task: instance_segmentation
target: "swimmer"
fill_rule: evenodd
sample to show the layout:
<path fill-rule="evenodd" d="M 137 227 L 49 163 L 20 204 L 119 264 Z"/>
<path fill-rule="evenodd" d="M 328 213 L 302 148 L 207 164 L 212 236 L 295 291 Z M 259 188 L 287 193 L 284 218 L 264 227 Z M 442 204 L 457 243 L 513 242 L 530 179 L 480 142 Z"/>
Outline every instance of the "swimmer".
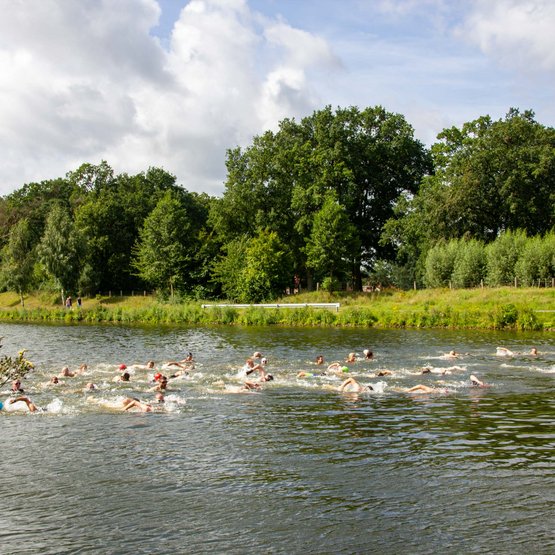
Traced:
<path fill-rule="evenodd" d="M 86 372 L 88 369 L 88 365 L 84 363 L 85 364 L 81 364 L 77 372 L 81 374 Z"/>
<path fill-rule="evenodd" d="M 315 361 L 317 365 L 321 365 L 324 364 L 324 357 L 322 355 L 318 355 Z"/>
<path fill-rule="evenodd" d="M 450 352 L 443 355 L 439 358 L 446 359 L 455 359 L 460 358 L 461 355 L 454 350 L 451 350 Z"/>
<path fill-rule="evenodd" d="M 368 349 L 362 350 L 366 360 L 372 360 L 374 355 L 372 351 Z"/>
<path fill-rule="evenodd" d="M 336 362 L 331 364 L 327 367 L 327 373 L 337 374 L 346 373 L 350 370 L 347 366 L 344 366 L 340 363 Z"/>
<path fill-rule="evenodd" d="M 86 384 L 84 388 L 86 390 L 97 390 L 98 388 L 99 387 L 95 384 L 91 382 L 90 382 Z"/>
<path fill-rule="evenodd" d="M 127 411 L 133 408 L 137 408 L 142 412 L 152 412 L 152 404 L 142 402 L 138 399 L 134 398 L 125 398 L 122 402 L 122 411 Z"/>
<path fill-rule="evenodd" d="M 260 371 L 263 375 L 264 370 L 260 364 L 255 364 L 253 358 L 247 358 L 245 364 L 238 373 L 238 377 L 243 378 L 250 375 L 255 371 Z"/>
<path fill-rule="evenodd" d="M 529 355 L 533 356 L 537 356 L 538 355 L 538 351 L 537 348 L 534 347 L 530 350 Z"/>
<path fill-rule="evenodd" d="M 119 376 L 114 377 L 112 381 L 115 382 L 129 382 L 130 380 L 130 376 L 129 372 L 125 372 Z"/>
<path fill-rule="evenodd" d="M 441 389 L 427 386 L 422 384 L 419 384 L 415 386 L 407 390 L 406 389 L 407 393 L 445 393 L 448 391 L 445 389 Z"/>
<path fill-rule="evenodd" d="M 261 359 L 263 357 L 262 353 L 261 353 L 257 351 L 253 353 L 252 358 L 255 359 Z"/>
<path fill-rule="evenodd" d="M 307 378 L 314 377 L 317 375 L 311 372 L 301 371 L 299 372 L 298 372 L 296 377 L 299 378 Z"/>
<path fill-rule="evenodd" d="M 515 353 L 508 349 L 504 347 L 497 347 L 496 350 L 496 356 L 503 356 L 510 357 L 514 356 Z"/>
<path fill-rule="evenodd" d="M 156 386 L 152 387 L 154 388 L 149 389 L 149 391 L 165 391 L 167 388 L 168 378 L 162 374 L 158 380 L 155 380 L 159 382 Z"/>
<path fill-rule="evenodd" d="M 423 374 L 433 373 L 434 374 L 439 374 L 443 375 L 447 374 L 451 374 L 451 371 L 447 369 L 439 368 L 435 368 L 430 366 L 426 366 L 422 368 L 420 373 Z"/>
<path fill-rule="evenodd" d="M 485 383 L 480 380 L 475 376 L 474 375 L 470 375 L 470 381 L 472 386 L 484 388 L 485 387 L 491 387 L 490 385 Z"/>
<path fill-rule="evenodd" d="M 364 386 L 352 377 L 349 377 L 342 383 L 338 389 L 342 393 L 360 393 L 372 391 L 374 390 L 372 386 L 368 385 Z"/>
<path fill-rule="evenodd" d="M 381 370 L 377 372 L 376 372 L 375 376 L 380 377 L 391 375 L 393 375 L 393 372 L 389 370 Z"/>
<path fill-rule="evenodd" d="M 123 372 L 124 371 L 128 368 L 127 367 L 125 364 L 120 364 L 118 368 L 119 370 Z"/>
<path fill-rule="evenodd" d="M 356 353 L 352 352 L 351 354 L 350 352 L 345 362 L 352 363 L 356 362 Z"/>
<path fill-rule="evenodd" d="M 262 385 L 258 383 L 249 381 L 245 381 L 242 386 L 237 386 L 225 385 L 225 391 L 229 393 L 252 393 L 260 391 L 262 389 Z"/>
<path fill-rule="evenodd" d="M 16 379 L 12 381 L 11 391 L 12 395 L 14 393 L 24 393 L 24 389 L 22 388 L 21 387 L 21 381 L 18 379 Z"/>
<path fill-rule="evenodd" d="M 191 352 L 189 352 L 185 358 L 181 360 L 177 361 L 170 361 L 166 363 L 165 362 L 166 366 L 174 366 L 185 367 L 189 367 L 194 363 L 193 356 Z"/>
<path fill-rule="evenodd" d="M 33 413 L 39 410 L 37 406 L 27 397 L 23 396 L 13 398 L 9 399 L 4 403 L 4 409 L 8 412 L 14 411 L 19 409 L 19 407 L 14 407 L 13 405 L 20 402 L 25 403 L 26 409 Z"/>
<path fill-rule="evenodd" d="M 52 376 L 49 382 L 48 381 L 48 385 L 58 385 L 64 383 L 59 380 L 58 376 Z"/>
<path fill-rule="evenodd" d="M 75 373 L 70 371 L 69 367 L 65 366 L 66 367 L 63 367 L 61 372 L 59 375 L 59 377 L 75 377 L 76 374 Z"/>
<path fill-rule="evenodd" d="M 174 379 L 178 377 L 185 376 L 189 376 L 189 371 L 184 369 L 181 369 L 177 371 L 169 376 L 169 379 Z"/>

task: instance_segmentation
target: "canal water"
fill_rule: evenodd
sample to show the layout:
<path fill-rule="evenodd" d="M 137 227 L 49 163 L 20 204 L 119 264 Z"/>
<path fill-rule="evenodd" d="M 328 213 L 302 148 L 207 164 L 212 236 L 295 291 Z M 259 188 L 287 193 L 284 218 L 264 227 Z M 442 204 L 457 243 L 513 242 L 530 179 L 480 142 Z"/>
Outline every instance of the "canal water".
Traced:
<path fill-rule="evenodd" d="M 2 325 L 0 335 L 4 337 L 1 354 L 14 354 L 23 347 L 37 367 L 21 385 L 41 412 L 0 412 L 0 554 L 40 554 L 83 553 L 106 554 L 277 553 L 281 554 L 390 553 L 555 553 L 555 400 L 555 339 L 552 334 L 512 334 L 426 330 L 242 328 L 238 327 L 192 328 Z M 169 375 L 177 369 L 164 364 L 184 357 L 191 350 L 196 361 L 188 374 L 170 380 L 164 405 L 153 405 L 153 412 L 121 412 L 121 401 L 128 396 L 152 403 L 155 370 Z M 268 358 L 267 370 L 276 378 L 254 393 L 238 393 L 243 382 L 236 373 L 255 350 Z M 374 388 L 363 394 L 338 393 L 337 388 L 348 375 Z M 344 361 L 349 352 L 357 353 L 358 362 L 347 364 L 349 373 L 321 375 L 327 363 Z M 66 365 L 74 372 L 85 362 L 88 369 L 53 386 L 47 382 Z M 120 363 L 128 367 L 131 382 L 114 382 Z M 408 393 L 417 383 L 435 388 L 431 393 Z M 490 386 L 482 388 L 470 385 L 471 374 Z M 1 387 L 0 400 L 8 402 L 10 383 Z M 514 356 L 498 356 L 498 345 L 510 349 Z M 374 360 L 363 360 L 363 349 L 372 349 Z M 313 362 L 319 353 L 327 360 L 323 368 Z M 145 369 L 147 360 L 155 360 L 156 370 Z M 452 349 L 460 354 L 456 359 L 444 356 Z M 95 391 L 85 389 L 86 383 L 96 383 Z M 533 346 L 539 350 L 538 356 L 528 354 Z M 314 375 L 298 378 L 300 370 Z"/>

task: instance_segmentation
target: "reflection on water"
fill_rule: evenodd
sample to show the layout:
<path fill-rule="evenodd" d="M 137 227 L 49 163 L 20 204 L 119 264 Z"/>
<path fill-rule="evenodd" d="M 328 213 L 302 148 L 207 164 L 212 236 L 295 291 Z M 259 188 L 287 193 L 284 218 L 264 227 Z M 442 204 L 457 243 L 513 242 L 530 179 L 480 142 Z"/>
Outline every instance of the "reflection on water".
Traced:
<path fill-rule="evenodd" d="M 431 331 L 238 329 L 219 328 L 174 329 L 14 326 L 2 325 L 5 353 L 28 347 L 31 359 L 38 363 L 35 375 L 24 384 L 33 401 L 56 410 L 34 415 L 0 414 L 2 517 L 0 521 L 0 553 L 460 553 L 554 553 L 552 510 L 555 496 L 553 449 L 555 350 L 551 337 Z M 129 385 L 111 382 L 118 365 L 177 359 L 189 350 L 195 354 L 196 368 L 190 377 L 171 382 L 174 409 L 155 414 L 119 413 L 88 402 L 81 385 L 92 380 L 101 386 L 95 395 L 107 400 L 132 393 L 148 399 L 151 373 L 137 368 Z M 319 371 L 312 361 L 320 353 L 330 362 L 370 347 L 377 360 L 351 365 L 351 373 L 365 383 L 384 382 L 383 392 L 364 395 L 343 395 L 322 387 L 340 384 L 340 377 L 295 378 L 299 370 Z M 276 380 L 258 394 L 225 395 L 221 383 L 236 383 L 235 372 L 255 349 L 267 355 Z M 84 362 L 89 364 L 88 374 L 71 379 L 56 391 L 42 385 L 65 364 L 74 369 Z M 496 358 L 495 346 L 503 344 L 522 353 L 537 345 L 540 357 Z M 409 395 L 404 390 L 418 383 L 440 386 L 449 393 Z M 437 368 L 460 367 L 447 375 L 417 373 L 425 364 Z M 493 385 L 483 389 L 469 387 L 470 373 Z M 454 363 L 440 357 L 452 348 L 466 355 Z M 389 369 L 394 375 L 376 378 L 378 370 Z"/>

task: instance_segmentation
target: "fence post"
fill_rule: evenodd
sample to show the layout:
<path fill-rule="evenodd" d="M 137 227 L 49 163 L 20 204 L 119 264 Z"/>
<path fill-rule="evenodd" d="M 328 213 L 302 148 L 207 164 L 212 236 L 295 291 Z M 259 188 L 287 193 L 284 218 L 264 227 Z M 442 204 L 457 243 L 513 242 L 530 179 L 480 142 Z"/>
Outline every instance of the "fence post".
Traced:
<path fill-rule="evenodd" d="M 416 292 L 417 288 L 416 281 L 414 281 L 413 284 L 413 288 Z"/>
<path fill-rule="evenodd" d="M 515 276 L 514 281 L 514 285 L 516 289 L 518 286 L 517 281 L 517 277 Z"/>

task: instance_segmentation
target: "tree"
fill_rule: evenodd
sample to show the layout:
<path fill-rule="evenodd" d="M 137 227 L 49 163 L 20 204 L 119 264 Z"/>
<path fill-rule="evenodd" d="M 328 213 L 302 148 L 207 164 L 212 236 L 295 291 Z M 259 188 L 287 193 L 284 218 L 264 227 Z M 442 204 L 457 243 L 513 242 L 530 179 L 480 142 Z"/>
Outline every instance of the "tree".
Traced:
<path fill-rule="evenodd" d="M 272 300 L 283 294 L 292 276 L 292 267 L 289 254 L 279 239 L 276 233 L 265 230 L 262 230 L 257 237 L 251 239 L 247 246 L 245 256 L 245 265 L 241 274 L 242 280 L 242 289 L 240 298 L 246 302 L 260 302 Z"/>
<path fill-rule="evenodd" d="M 25 358 L 25 350 L 20 351 L 16 357 L 11 357 L 4 354 L 0 359 L 0 387 L 3 387 L 9 380 L 21 379 L 34 368 L 34 364 Z M 0 343 L 0 349 L 2 346 Z"/>
<path fill-rule="evenodd" d="M 233 238 L 243 234 L 253 237 L 263 228 L 276 232 L 282 242 L 288 246 L 293 256 L 296 271 L 304 273 L 310 283 L 311 273 L 307 261 L 306 245 L 311 235 L 315 216 L 322 208 L 328 193 L 333 192 L 357 234 L 349 256 L 355 283 L 360 289 L 362 268 L 372 264 L 377 257 L 392 257 L 392 247 L 379 242 L 382 226 L 393 213 L 394 202 L 402 191 L 415 193 L 422 176 L 431 170 L 430 158 L 422 144 L 413 138 L 413 130 L 401 115 L 388 113 L 382 107 L 368 108 L 362 111 L 355 107 L 333 110 L 327 107 L 298 122 L 283 119 L 276 133 L 268 132 L 254 140 L 249 148 L 229 151 L 226 162 L 228 172 L 225 194 L 210 214 L 214 227 L 220 235 Z"/>
<path fill-rule="evenodd" d="M 393 244 L 403 256 L 409 253 L 425 256 L 428 249 L 439 239 L 474 238 L 488 243 L 495 240 L 504 231 L 521 229 L 530 235 L 546 233 L 555 226 L 555 129 L 535 122 L 533 112 L 511 109 L 503 120 L 493 121 L 487 115 L 458 127 L 442 130 L 431 149 L 436 173 L 424 178 L 418 194 L 403 203 L 394 220 L 386 225 L 382 240 Z"/>
<path fill-rule="evenodd" d="M 320 210 L 315 214 L 311 234 L 306 246 L 307 266 L 315 271 L 316 276 L 320 279 L 326 276 L 333 282 L 336 278 L 342 278 L 349 265 L 349 254 L 353 251 L 352 244 L 356 237 L 356 231 L 347 216 L 344 209 L 337 201 L 334 194 L 329 194 Z"/>
<path fill-rule="evenodd" d="M 34 237 L 27 219 L 22 219 L 14 226 L 10 230 L 9 240 L 2 253 L 2 269 L 3 281 L 6 287 L 17 292 L 20 296 L 22 306 L 24 307 L 24 295 L 28 292 L 33 280 L 33 271 L 36 258 L 35 253 Z"/>
<path fill-rule="evenodd" d="M 239 302 L 254 303 L 272 300 L 284 292 L 291 278 L 293 272 L 290 254 L 279 239 L 276 233 L 266 230 L 261 230 L 259 234 L 253 238 L 244 237 L 235 239 L 224 245 L 222 256 L 213 264 L 213 279 L 220 284 L 223 294 L 230 300 Z"/>
<path fill-rule="evenodd" d="M 513 283 L 516 276 L 515 271 L 515 267 L 517 262 L 520 257 L 527 240 L 526 234 L 523 230 L 509 231 L 503 233 L 493 242 L 488 244 L 486 248 L 486 258 L 487 262 L 486 281 L 489 286 L 496 287 Z"/>
<path fill-rule="evenodd" d="M 470 239 L 466 241 L 459 241 L 457 247 L 453 268 L 452 279 L 453 286 L 458 288 L 473 287 L 479 286 L 485 276 L 486 262 L 485 245 L 480 241 Z"/>
<path fill-rule="evenodd" d="M 61 291 L 62 304 L 65 300 L 65 293 L 75 287 L 78 279 L 81 265 L 81 258 L 85 248 L 82 237 L 78 231 L 66 210 L 60 206 L 54 206 L 47 219 L 44 233 L 38 247 L 39 258 Z"/>
<path fill-rule="evenodd" d="M 134 250 L 133 267 L 137 270 L 137 274 L 146 282 L 161 290 L 170 290 L 172 297 L 175 288 L 183 288 L 187 283 L 187 277 L 193 257 L 195 236 L 191 236 L 191 226 L 185 210 L 179 200 L 172 192 L 168 191 L 160 200 L 152 212 L 146 219 L 139 235 L 139 241 Z"/>

